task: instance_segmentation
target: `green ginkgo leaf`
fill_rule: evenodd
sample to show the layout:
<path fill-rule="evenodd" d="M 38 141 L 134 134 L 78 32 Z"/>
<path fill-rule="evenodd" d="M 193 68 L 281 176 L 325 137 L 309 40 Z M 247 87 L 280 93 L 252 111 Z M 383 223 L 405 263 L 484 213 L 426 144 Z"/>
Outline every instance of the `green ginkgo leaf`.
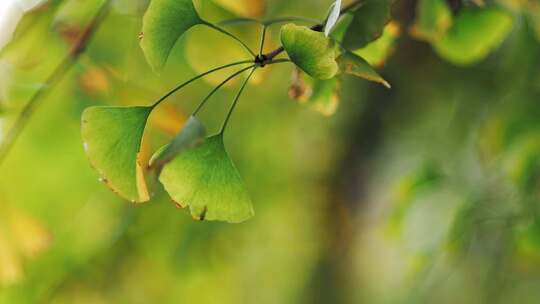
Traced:
<path fill-rule="evenodd" d="M 143 24 L 141 44 L 142 49 L 150 66 L 156 71 L 163 67 L 167 60 L 171 51 L 179 38 L 192 27 L 199 24 L 205 24 L 198 14 L 193 4 L 192 0 L 152 0 L 143 18 Z"/>
<path fill-rule="evenodd" d="M 434 45 L 436 52 L 445 59 L 457 65 L 469 65 L 484 59 L 490 52 L 501 44 L 509 33 L 512 28 L 513 19 L 509 13 L 499 9 L 463 9 L 454 21 L 453 25 L 444 37 L 436 42 Z"/>
<path fill-rule="evenodd" d="M 391 0 L 368 0 L 352 13 L 353 17 L 344 35 L 342 43 L 343 47 L 349 50 L 355 50 L 364 47 L 370 42 L 375 40 L 382 35 L 385 26 L 390 20 Z"/>
<path fill-rule="evenodd" d="M 361 57 L 353 53 L 346 51 L 337 59 L 341 72 L 352 75 L 371 81 L 379 83 L 383 85 L 388 88 L 392 86 L 383 78 L 372 68 L 368 62 Z"/>
<path fill-rule="evenodd" d="M 165 189 L 176 203 L 183 207 L 189 207 L 192 217 L 198 220 L 223 221 L 233 223 L 239 223 L 245 221 L 253 216 L 254 212 L 251 200 L 243 181 L 234 165 L 230 159 L 225 149 L 222 136 L 218 135 L 206 139 L 202 145 L 179 154 L 176 158 L 164 166 L 159 178 Z"/>
<path fill-rule="evenodd" d="M 281 40 L 284 48 L 292 61 L 305 72 L 311 76 L 318 79 L 329 79 L 335 76 L 338 71 L 338 66 L 335 60 L 337 53 L 335 44 L 332 39 L 325 36 L 324 33 L 314 31 L 304 26 L 299 26 L 292 24 L 287 24 L 281 28 Z"/>
<path fill-rule="evenodd" d="M 85 151 L 91 163 L 98 171 L 102 177 L 103 181 L 121 196 L 133 202 L 144 202 L 150 198 L 142 174 L 142 167 L 139 161 L 138 157 L 147 120 L 151 112 L 151 107 L 92 107 L 85 110 L 82 116 L 82 135 Z"/>
<path fill-rule="evenodd" d="M 167 163 L 174 159 L 177 155 L 202 143 L 206 135 L 206 130 L 203 124 L 195 117 L 191 116 L 184 127 L 172 141 L 161 150 L 153 156 L 149 163 L 151 168 L 160 168 Z"/>

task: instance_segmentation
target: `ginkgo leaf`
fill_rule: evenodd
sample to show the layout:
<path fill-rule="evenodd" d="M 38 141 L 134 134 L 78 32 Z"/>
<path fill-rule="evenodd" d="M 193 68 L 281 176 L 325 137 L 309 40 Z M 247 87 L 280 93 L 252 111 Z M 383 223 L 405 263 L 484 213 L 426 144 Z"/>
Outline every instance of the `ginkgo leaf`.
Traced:
<path fill-rule="evenodd" d="M 390 20 L 390 16 L 391 0 L 368 0 L 352 13 L 353 17 L 343 37 L 342 45 L 349 50 L 355 50 L 364 47 L 370 42 L 375 40 L 382 35 L 385 26 Z"/>
<path fill-rule="evenodd" d="M 230 159 L 225 149 L 222 136 L 218 135 L 209 138 L 200 146 L 186 151 L 164 166 L 159 179 L 174 201 L 182 207 L 189 207 L 192 217 L 198 220 L 223 221 L 233 223 L 243 222 L 253 216 L 254 212 L 251 200 L 239 173 Z"/>
<path fill-rule="evenodd" d="M 340 67 L 341 72 L 359 77 L 371 81 L 379 83 L 383 85 L 388 88 L 392 86 L 383 78 L 372 68 L 368 62 L 361 57 L 351 52 L 347 51 L 338 57 L 337 61 Z"/>
<path fill-rule="evenodd" d="M 143 18 L 143 27 L 141 41 L 141 46 L 148 62 L 154 70 L 158 70 L 163 67 L 167 60 L 171 51 L 179 38 L 192 27 L 196 25 L 205 23 L 199 16 L 193 4 L 192 0 L 152 0 Z"/>
<path fill-rule="evenodd" d="M 437 53 L 445 59 L 457 65 L 469 65 L 484 59 L 490 52 L 501 44 L 511 30 L 513 21 L 511 15 L 499 9 L 463 9 L 454 21 L 453 25 L 444 37 L 435 43 L 434 47 Z"/>
<path fill-rule="evenodd" d="M 323 33 L 314 31 L 304 26 L 299 26 L 292 24 L 287 24 L 281 28 L 281 40 L 284 48 L 292 61 L 305 72 L 314 78 L 323 79 L 329 79 L 336 75 L 338 71 L 338 66 L 335 60 L 336 54 L 336 45 L 330 38 L 326 37 Z"/>
<path fill-rule="evenodd" d="M 155 168 L 159 168 L 174 159 L 177 155 L 202 143 L 206 135 L 206 130 L 203 124 L 195 117 L 191 116 L 184 127 L 176 137 L 172 140 L 170 144 L 166 145 L 164 149 L 155 154 L 150 161 L 150 167 Z"/>
<path fill-rule="evenodd" d="M 327 36 L 328 37 L 333 28 L 336 24 L 339 18 L 341 9 L 341 0 L 336 0 L 332 5 L 330 9 L 330 12 L 327 19 L 324 29 L 325 36 Z"/>
<path fill-rule="evenodd" d="M 417 16 L 414 24 L 411 28 L 411 34 L 416 38 L 428 41 L 436 41 L 444 36 L 452 24 L 452 12 L 445 0 L 422 0 L 418 2 L 416 12 Z"/>
<path fill-rule="evenodd" d="M 82 137 L 86 153 L 90 161 L 102 176 L 102 180 L 121 196 L 133 202 L 143 202 L 149 199 L 142 172 L 142 168 L 138 157 L 146 124 L 152 108 L 148 107 L 92 107 L 85 110 L 82 116 Z"/>

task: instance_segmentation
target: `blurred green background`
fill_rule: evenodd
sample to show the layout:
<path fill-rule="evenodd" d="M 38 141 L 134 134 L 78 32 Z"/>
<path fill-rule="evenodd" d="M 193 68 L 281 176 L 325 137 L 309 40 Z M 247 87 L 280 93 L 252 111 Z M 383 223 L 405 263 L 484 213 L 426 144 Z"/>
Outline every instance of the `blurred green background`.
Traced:
<path fill-rule="evenodd" d="M 245 180 L 254 201 L 256 216 L 240 225 L 193 221 L 186 210 L 177 209 L 161 188 L 149 203 L 136 206 L 120 199 L 103 185 L 87 160 L 80 139 L 80 115 L 86 107 L 96 105 L 148 105 L 177 84 L 211 67 L 246 58 L 240 46 L 202 27 L 192 31 L 177 44 L 163 73 L 152 73 L 137 42 L 147 0 L 117 0 L 85 53 L 38 109 L 0 170 L 0 303 L 539 303 L 540 293 L 540 4 L 537 0 L 448 1 L 454 17 L 464 10 L 499 9 L 511 18 L 511 27 L 498 44 L 473 64 L 458 64 L 412 30 L 419 20 L 416 0 L 397 0 L 385 45 L 364 51 L 379 59 L 380 73 L 393 85 L 391 90 L 360 79 L 345 78 L 341 85 L 339 106 L 334 116 L 322 115 L 288 97 L 292 66 L 277 65 L 260 72 L 241 100 L 225 139 L 228 150 Z M 39 89 L 96 12 L 102 0 L 44 0 L 23 15 L 10 41 L 0 50 L 0 141 L 30 97 Z M 266 17 L 297 15 L 322 19 L 332 0 L 209 1 L 198 1 L 200 14 L 212 21 L 264 13 Z M 149 155 L 177 133 L 189 113 L 224 74 L 200 81 L 175 95 L 152 116 L 143 151 Z M 239 83 L 235 83 L 217 94 L 202 117 L 211 131 L 218 128 Z M 261 30 L 253 24 L 229 27 L 256 48 Z M 273 27 L 267 51 L 279 45 L 279 27 Z M 461 33 L 475 42 L 474 22 Z M 456 52 L 465 57 L 473 50 L 465 44 Z"/>

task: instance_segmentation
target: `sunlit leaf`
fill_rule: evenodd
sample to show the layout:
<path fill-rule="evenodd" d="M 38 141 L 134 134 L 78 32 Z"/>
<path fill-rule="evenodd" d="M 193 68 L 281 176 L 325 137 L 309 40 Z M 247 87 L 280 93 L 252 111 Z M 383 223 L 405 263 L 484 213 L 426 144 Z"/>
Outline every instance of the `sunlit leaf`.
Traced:
<path fill-rule="evenodd" d="M 282 27 L 281 32 L 281 40 L 286 51 L 293 62 L 305 72 L 314 78 L 323 79 L 329 79 L 336 75 L 338 71 L 338 66 L 335 60 L 336 54 L 336 44 L 322 33 L 314 31 L 304 26 L 297 26 L 293 24 L 289 24 Z"/>
<path fill-rule="evenodd" d="M 370 42 L 375 40 L 382 35 L 385 26 L 390 20 L 390 16 L 391 0 L 368 0 L 366 2 L 353 12 L 353 18 L 344 35 L 342 45 L 349 50 L 355 50 L 364 47 Z"/>
<path fill-rule="evenodd" d="M 170 53 L 179 38 L 193 26 L 204 23 L 198 14 L 191 0 L 152 0 L 143 18 L 143 28 L 142 33 L 141 46 L 148 62 L 154 70 L 158 70 L 165 64 Z"/>
<path fill-rule="evenodd" d="M 469 65 L 484 59 L 489 53 L 500 45 L 504 40 L 512 28 L 513 19 L 508 13 L 498 9 L 463 9 L 454 21 L 453 25 L 444 37 L 434 44 L 435 49 L 438 54 L 445 59 L 457 65 Z"/>
<path fill-rule="evenodd" d="M 229 11 L 241 16 L 248 17 L 259 17 L 264 15 L 266 7 L 266 0 L 213 0 L 213 1 Z"/>
<path fill-rule="evenodd" d="M 370 66 L 368 62 L 359 56 L 350 52 L 346 52 L 339 56 L 337 60 L 340 67 L 341 72 L 359 77 L 371 81 L 379 83 L 383 85 L 388 88 L 390 88 L 390 84 L 383 78 Z"/>
<path fill-rule="evenodd" d="M 150 167 L 159 168 L 174 159 L 177 155 L 202 143 L 206 135 L 206 130 L 203 124 L 195 117 L 191 116 L 184 127 L 172 141 L 165 148 L 154 155 L 150 161 Z"/>
<path fill-rule="evenodd" d="M 99 172 L 105 183 L 121 196 L 133 202 L 143 202 L 149 199 L 142 175 L 142 169 L 138 157 L 146 124 L 151 108 L 147 107 L 92 107 L 85 110 L 82 117 L 82 134 L 85 150 L 91 163 Z"/>
<path fill-rule="evenodd" d="M 221 134 L 209 138 L 201 145 L 193 149 L 188 150 L 178 156 L 164 167 L 160 176 L 160 180 L 175 202 L 181 206 L 190 208 L 191 215 L 198 220 L 224 221 L 232 223 L 242 222 L 252 217 L 254 213 L 250 197 L 237 170 L 226 152 Z"/>
<path fill-rule="evenodd" d="M 400 34 L 400 29 L 399 25 L 391 21 L 385 28 L 383 35 L 376 40 L 370 43 L 365 47 L 353 52 L 363 58 L 371 65 L 377 67 L 383 66 L 388 58 L 391 56 L 394 51 L 396 45 L 396 41 Z"/>
<path fill-rule="evenodd" d="M 416 14 L 417 16 L 414 24 L 411 29 L 411 34 L 416 38 L 428 41 L 436 41 L 444 36 L 452 24 L 452 13 L 445 0 L 420 0 L 417 4 Z"/>

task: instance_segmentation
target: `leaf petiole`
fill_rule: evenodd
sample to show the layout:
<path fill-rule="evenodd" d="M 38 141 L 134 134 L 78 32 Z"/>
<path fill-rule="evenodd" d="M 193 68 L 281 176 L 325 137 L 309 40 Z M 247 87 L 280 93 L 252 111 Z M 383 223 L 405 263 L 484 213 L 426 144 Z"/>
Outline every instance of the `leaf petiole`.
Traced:
<path fill-rule="evenodd" d="M 252 69 L 252 70 L 249 75 L 244 81 L 240 89 L 236 95 L 232 105 L 226 117 L 221 129 L 219 133 L 221 135 L 223 134 L 235 109 L 240 98 L 247 84 L 254 73 L 257 70 L 258 66 L 257 66 Z"/>
<path fill-rule="evenodd" d="M 196 116 L 204 106 L 207 102 L 220 88 L 233 79 L 244 72 L 256 66 L 252 65 L 250 66 L 242 69 L 234 73 L 227 78 L 223 81 L 217 86 L 206 96 L 193 113 L 192 116 Z"/>
<path fill-rule="evenodd" d="M 264 25 L 263 28 L 261 41 L 259 53 L 259 57 L 262 57 L 264 49 L 264 47 L 266 36 L 267 31 L 268 27 L 267 25 Z"/>
<path fill-rule="evenodd" d="M 207 26 L 232 38 L 238 42 L 254 57 L 256 57 L 256 55 L 246 43 L 236 36 L 228 31 L 216 25 L 209 22 L 203 21 L 204 22 L 203 24 Z"/>
<path fill-rule="evenodd" d="M 234 100 L 232 105 L 227 115 L 220 131 L 218 134 L 223 134 L 235 109 L 242 94 L 247 84 L 256 70 L 261 66 L 257 65 L 253 67 L 253 68 L 249 75 L 245 80 L 242 85 Z M 288 62 L 292 62 L 288 59 L 279 59 L 268 62 L 264 65 L 269 65 Z"/>
<path fill-rule="evenodd" d="M 195 81 L 203 77 L 213 73 L 233 66 L 250 63 L 253 64 L 253 60 L 243 60 L 245 61 L 240 61 L 217 67 L 206 72 L 198 75 L 191 79 L 179 85 L 175 88 L 170 91 L 154 103 L 151 107 L 154 108 L 156 107 L 169 97 L 181 89 Z"/>

